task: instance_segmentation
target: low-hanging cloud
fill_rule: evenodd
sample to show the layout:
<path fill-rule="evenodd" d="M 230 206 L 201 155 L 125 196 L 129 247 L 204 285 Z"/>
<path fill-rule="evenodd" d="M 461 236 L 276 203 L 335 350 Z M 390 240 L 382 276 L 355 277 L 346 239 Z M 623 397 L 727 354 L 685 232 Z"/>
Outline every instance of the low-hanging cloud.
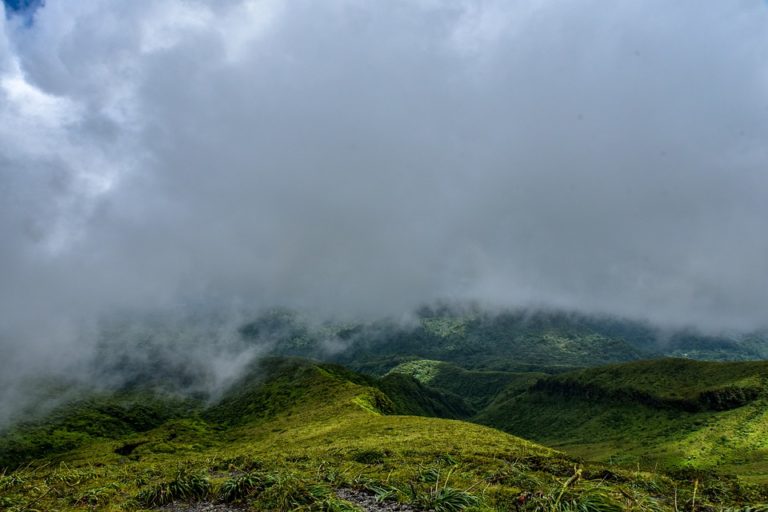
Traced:
<path fill-rule="evenodd" d="M 501 306 L 540 305 L 639 317 L 666 324 L 745 329 L 765 326 L 768 301 L 768 148 L 768 6 L 759 1 L 696 2 L 429 0 L 364 1 L 184 0 L 50 0 L 29 19 L 9 14 L 0 23 L 0 284 L 0 375 L 10 368 L 47 368 L 90 351 L 83 334 L 104 314 L 237 302 L 254 309 L 278 304 L 335 316 L 398 314 L 435 299 L 474 300 Z"/>

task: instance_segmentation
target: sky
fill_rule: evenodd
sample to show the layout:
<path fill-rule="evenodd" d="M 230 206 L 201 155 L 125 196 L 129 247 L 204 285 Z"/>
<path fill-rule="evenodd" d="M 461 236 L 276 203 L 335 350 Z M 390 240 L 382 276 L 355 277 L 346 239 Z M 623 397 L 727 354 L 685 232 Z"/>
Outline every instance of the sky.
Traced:
<path fill-rule="evenodd" d="M 292 1 L 262 0 L 49 0 L 30 13 L 6 12 L 0 27 L 0 371 L 82 358 L 89 330 L 103 316 L 208 307 L 260 308 L 281 305 L 339 318 L 397 316 L 427 301 L 472 300 L 496 307 L 552 307 L 629 316 L 666 325 L 749 330 L 768 324 L 768 8 L 762 0 L 697 1 L 497 0 Z"/>

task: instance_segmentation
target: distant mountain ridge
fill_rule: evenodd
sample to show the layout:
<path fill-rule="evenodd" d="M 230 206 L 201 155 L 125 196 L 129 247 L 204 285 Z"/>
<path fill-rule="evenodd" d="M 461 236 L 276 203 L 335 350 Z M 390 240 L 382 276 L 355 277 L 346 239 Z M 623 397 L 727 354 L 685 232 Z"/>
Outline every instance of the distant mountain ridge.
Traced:
<path fill-rule="evenodd" d="M 367 324 L 326 325 L 314 327 L 297 313 L 286 310 L 273 310 L 244 325 L 240 333 L 248 340 L 268 339 L 274 342 L 273 354 L 316 358 L 340 363 L 367 373 L 382 375 L 408 359 L 430 359 L 455 363 L 467 369 L 556 373 L 582 367 L 661 357 L 682 357 L 705 360 L 756 360 L 768 358 L 768 336 L 764 333 L 710 335 L 698 333 L 691 329 L 671 331 L 658 328 L 646 323 L 612 317 L 585 315 L 571 312 L 514 310 L 495 312 L 474 308 L 424 307 L 419 312 L 414 322 L 402 324 L 384 321 Z"/>

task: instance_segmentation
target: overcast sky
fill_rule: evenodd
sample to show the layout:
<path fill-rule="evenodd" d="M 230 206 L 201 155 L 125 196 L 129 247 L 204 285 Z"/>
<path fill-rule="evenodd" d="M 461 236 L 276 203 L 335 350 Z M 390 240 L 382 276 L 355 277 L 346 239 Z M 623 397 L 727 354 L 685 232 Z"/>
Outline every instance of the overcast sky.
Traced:
<path fill-rule="evenodd" d="M 32 18 L 9 13 L 0 20 L 0 335 L 4 364 L 45 355 L 46 360 L 70 357 L 84 327 L 104 313 L 161 309 L 190 304 L 288 305 L 328 315 L 397 315 L 424 301 L 473 299 L 500 306 L 543 305 L 644 318 L 667 324 L 748 329 L 766 325 L 768 318 L 768 9 L 765 1 L 415 0 L 246 1 L 242 0 L 48 0 Z"/>

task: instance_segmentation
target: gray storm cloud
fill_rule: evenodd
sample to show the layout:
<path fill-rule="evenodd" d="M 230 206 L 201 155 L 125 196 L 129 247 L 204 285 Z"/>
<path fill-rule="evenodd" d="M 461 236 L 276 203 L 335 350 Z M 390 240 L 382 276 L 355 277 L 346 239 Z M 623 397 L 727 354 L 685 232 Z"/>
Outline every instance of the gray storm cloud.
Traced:
<path fill-rule="evenodd" d="M 365 1 L 49 0 L 30 23 L 9 15 L 0 22 L 0 290 L 0 368 L 45 367 L 79 357 L 90 348 L 83 335 L 102 314 L 178 307 L 189 302 L 238 302 L 254 309 L 278 304 L 335 316 L 398 314 L 435 299 L 476 300 L 498 306 L 540 305 L 639 317 L 666 324 L 751 329 L 765 325 L 768 296 L 768 8 L 762 1 L 529 1 L 459 0 Z"/>

